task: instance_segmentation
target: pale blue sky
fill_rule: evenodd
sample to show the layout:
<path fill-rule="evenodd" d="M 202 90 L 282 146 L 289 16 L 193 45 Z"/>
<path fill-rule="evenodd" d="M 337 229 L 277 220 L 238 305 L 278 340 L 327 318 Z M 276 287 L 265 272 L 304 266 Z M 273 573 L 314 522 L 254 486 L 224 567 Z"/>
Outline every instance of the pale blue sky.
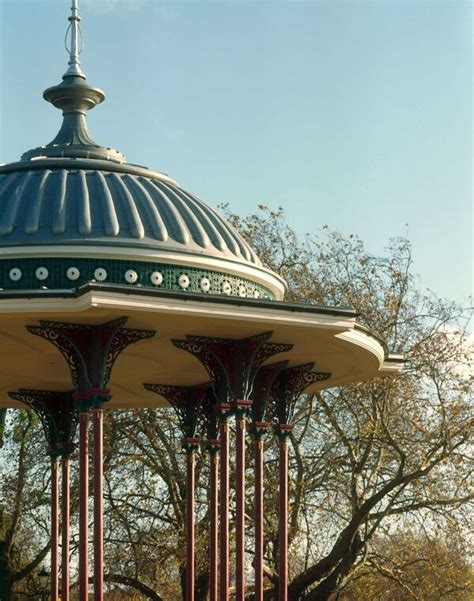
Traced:
<path fill-rule="evenodd" d="M 107 101 L 90 115 L 89 122 L 96 141 L 122 150 L 130 161 L 165 172 L 211 205 L 228 201 L 235 212 L 249 213 L 260 203 L 285 207 L 289 222 L 301 233 L 314 231 L 323 225 L 360 235 L 373 252 L 381 252 L 389 237 L 407 234 L 414 246 L 415 269 L 424 285 L 449 298 L 462 300 L 472 291 L 472 3 L 461 1 L 423 0 L 231 1 L 81 0 L 85 46 L 81 61 L 89 82 L 106 90 Z M 26 149 L 51 141 L 60 125 L 59 113 L 40 98 L 43 88 L 58 83 L 67 63 L 63 43 L 69 0 L 0 0 L 1 42 L 0 162 L 14 162 Z"/>

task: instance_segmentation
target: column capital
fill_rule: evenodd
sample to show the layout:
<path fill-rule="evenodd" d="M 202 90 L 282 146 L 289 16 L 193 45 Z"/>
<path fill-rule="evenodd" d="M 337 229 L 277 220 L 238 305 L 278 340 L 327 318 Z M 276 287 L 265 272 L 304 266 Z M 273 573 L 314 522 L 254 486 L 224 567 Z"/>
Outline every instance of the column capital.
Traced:
<path fill-rule="evenodd" d="M 214 405 L 214 411 L 216 415 L 219 422 L 227 422 L 232 414 L 232 408 L 230 403 L 221 402 Z"/>
<path fill-rule="evenodd" d="M 258 440 L 262 438 L 267 433 L 271 426 L 271 424 L 266 422 L 251 422 L 248 427 L 249 432 L 252 438 Z"/>
<path fill-rule="evenodd" d="M 182 440 L 182 449 L 188 454 L 194 453 L 199 447 L 201 443 L 201 439 L 202 440 L 200 436 L 196 436 L 194 437 L 184 437 Z"/>
<path fill-rule="evenodd" d="M 275 434 L 280 441 L 281 442 L 286 442 L 289 438 L 294 428 L 295 427 L 291 424 L 278 424 L 273 427 L 273 429 Z"/>
<path fill-rule="evenodd" d="M 87 390 L 74 392 L 73 397 L 76 407 L 79 412 L 87 412 L 96 409 L 101 409 L 105 403 L 111 399 L 110 390 L 105 388 L 103 389 L 98 388 Z"/>
<path fill-rule="evenodd" d="M 241 419 L 247 417 L 251 409 L 253 402 L 251 399 L 243 400 L 244 399 L 239 399 L 232 404 L 232 408 L 235 415 L 237 419 Z"/>
<path fill-rule="evenodd" d="M 208 439 L 206 442 L 206 448 L 211 456 L 217 454 L 220 448 L 220 440 L 218 439 Z"/>

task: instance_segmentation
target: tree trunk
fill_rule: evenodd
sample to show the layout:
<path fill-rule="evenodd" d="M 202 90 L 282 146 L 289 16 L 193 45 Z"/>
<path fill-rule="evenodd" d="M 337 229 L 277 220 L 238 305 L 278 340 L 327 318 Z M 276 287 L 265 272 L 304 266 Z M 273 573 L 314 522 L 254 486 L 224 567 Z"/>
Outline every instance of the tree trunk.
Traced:
<path fill-rule="evenodd" d="M 10 601 L 11 597 L 11 590 L 12 576 L 10 560 L 7 549 L 5 540 L 0 540 L 0 601 Z M 0 536 L 2 536 L 2 533 L 0 529 Z M 0 518 L 0 524 L 1 522 L 1 516 Z"/>

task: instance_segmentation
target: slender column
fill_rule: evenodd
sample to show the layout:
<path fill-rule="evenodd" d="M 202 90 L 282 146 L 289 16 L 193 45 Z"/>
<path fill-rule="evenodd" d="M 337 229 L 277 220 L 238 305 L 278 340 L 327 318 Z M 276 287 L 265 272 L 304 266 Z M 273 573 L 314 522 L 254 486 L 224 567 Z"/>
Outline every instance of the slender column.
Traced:
<path fill-rule="evenodd" d="M 263 447 L 263 437 L 256 431 L 254 441 L 255 477 L 255 560 L 254 564 L 255 578 L 255 601 L 263 601 L 264 580 L 263 575 L 264 534 L 264 529 L 263 508 L 264 504 L 263 487 L 263 460 L 264 456 Z"/>
<path fill-rule="evenodd" d="M 61 586 L 61 601 L 69 601 L 69 544 L 70 534 L 69 530 L 70 526 L 70 469 L 68 456 L 62 456 L 62 533 Z"/>
<path fill-rule="evenodd" d="M 235 483 L 236 505 L 236 568 L 235 577 L 236 601 L 245 601 L 245 436 L 246 430 L 245 407 L 248 403 L 245 401 L 238 401 L 236 413 L 236 470 Z"/>
<path fill-rule="evenodd" d="M 279 474 L 279 573 L 278 588 L 279 592 L 278 601 L 287 601 L 288 597 L 288 441 L 286 435 L 280 435 L 279 450 L 279 461 L 280 465 Z"/>
<path fill-rule="evenodd" d="M 93 410 L 94 430 L 94 483 L 93 487 L 94 491 L 94 601 L 102 601 L 103 597 L 103 567 L 104 559 L 103 555 L 104 551 L 103 546 L 103 408 L 96 408 Z"/>
<path fill-rule="evenodd" d="M 89 543 L 89 512 L 88 508 L 89 494 L 88 437 L 89 416 L 87 412 L 81 412 L 79 415 L 79 498 L 79 601 L 88 601 L 89 553 L 88 545 Z"/>
<path fill-rule="evenodd" d="M 220 424 L 219 428 L 220 432 L 221 450 L 220 479 L 220 579 L 220 588 L 219 592 L 220 596 L 220 601 L 229 601 L 229 498 L 229 424 L 227 414 L 220 414 Z"/>
<path fill-rule="evenodd" d="M 186 462 L 187 466 L 186 485 L 186 601 L 194 601 L 195 559 L 194 553 L 195 549 L 195 525 L 194 521 L 195 499 L 195 455 L 194 448 L 186 448 Z"/>
<path fill-rule="evenodd" d="M 210 548 L 210 601 L 217 601 L 218 597 L 218 520 L 218 471 L 219 461 L 217 448 L 210 448 L 209 452 L 210 460 Z"/>
<path fill-rule="evenodd" d="M 73 442 L 79 418 L 75 403 L 73 391 L 60 392 L 56 391 L 31 389 L 21 389 L 7 393 L 11 398 L 22 402 L 35 411 L 42 423 L 46 439 L 48 443 L 48 451 L 52 458 L 52 502 L 51 587 L 51 599 L 59 600 L 59 457 L 61 457 L 62 487 L 61 513 L 62 517 L 61 556 L 61 572 L 62 576 L 61 597 L 62 601 L 69 601 L 69 472 L 69 456 L 73 451 L 75 447 Z M 85 466 L 87 470 L 87 422 L 81 431 L 81 462 L 85 451 Z M 84 474 L 85 490 L 87 495 L 87 472 Z M 81 486 L 83 476 L 81 467 Z M 87 497 L 84 503 L 87 509 Z M 87 524 L 87 515 L 84 523 Z M 87 540 L 85 546 L 87 552 Z"/>
<path fill-rule="evenodd" d="M 122 317 L 100 325 L 80 324 L 42 320 L 39 326 L 26 326 L 29 332 L 46 340 L 56 346 L 68 363 L 75 390 L 72 399 L 76 408 L 80 415 L 80 443 L 79 546 L 79 601 L 88 601 L 88 561 L 89 549 L 88 502 L 89 498 L 88 465 L 88 431 L 89 419 L 87 410 L 100 407 L 111 398 L 106 387 L 115 361 L 122 351 L 131 344 L 151 337 L 156 333 L 152 331 L 123 328 L 128 318 Z M 94 440 L 95 444 L 94 463 L 95 472 L 94 485 L 94 598 L 100 601 L 103 597 L 103 523 L 102 519 L 103 443 L 103 417 L 102 410 L 94 410 Z"/>
<path fill-rule="evenodd" d="M 58 584 L 59 577 L 58 568 L 59 527 L 59 463 L 57 458 L 52 458 L 51 465 L 51 495 L 52 499 L 51 506 L 51 601 L 58 601 L 58 595 L 59 591 Z"/>

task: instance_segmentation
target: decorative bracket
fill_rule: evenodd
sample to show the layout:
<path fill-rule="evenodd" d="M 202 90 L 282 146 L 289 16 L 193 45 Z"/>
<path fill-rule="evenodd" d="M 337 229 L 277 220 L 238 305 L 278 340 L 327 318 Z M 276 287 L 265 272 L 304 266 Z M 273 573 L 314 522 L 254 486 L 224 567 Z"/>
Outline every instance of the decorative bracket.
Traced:
<path fill-rule="evenodd" d="M 271 393 L 272 401 L 272 410 L 273 416 L 279 423 L 274 429 L 280 438 L 287 438 L 292 430 L 289 427 L 293 418 L 297 401 L 306 389 L 313 384 L 330 378 L 332 374 L 321 372 L 312 372 L 315 363 L 309 363 L 283 369 L 277 375 L 273 382 Z"/>
<path fill-rule="evenodd" d="M 252 395 L 253 402 L 251 415 L 252 419 L 249 428 L 252 435 L 256 438 L 261 438 L 270 425 L 265 422 L 266 411 L 268 403 L 271 397 L 271 393 L 274 381 L 280 372 L 288 365 L 288 361 L 283 361 L 272 364 L 261 366 L 257 372 L 255 377 Z"/>
<path fill-rule="evenodd" d="M 11 399 L 21 401 L 36 413 L 41 421 L 48 446 L 48 453 L 54 459 L 61 456 L 68 456 L 75 450 L 74 439 L 78 421 L 78 413 L 75 407 L 73 391 L 62 392 L 28 389 L 20 389 L 16 392 L 8 392 Z"/>
<path fill-rule="evenodd" d="M 246 413 L 251 406 L 251 394 L 254 380 L 257 372 L 264 361 L 274 354 L 290 350 L 292 346 L 268 342 L 273 332 L 266 332 L 242 339 L 235 339 L 188 335 L 185 340 L 172 340 L 175 346 L 192 354 L 204 365 L 210 377 L 218 403 L 216 408 L 224 418 L 229 409 Z"/>
<path fill-rule="evenodd" d="M 219 450 L 220 446 L 218 421 L 216 407 L 216 401 L 213 390 L 211 384 L 207 391 L 200 409 L 201 409 L 201 419 L 206 435 L 206 447 L 210 455 L 215 455 Z"/>
<path fill-rule="evenodd" d="M 117 358 L 128 345 L 144 339 L 148 339 L 155 335 L 155 331 L 123 328 L 128 318 L 124 317 L 99 325 L 76 324 L 64 322 L 40 321 L 40 326 L 26 326 L 29 332 L 47 340 L 57 347 L 65 359 L 69 367 L 76 394 L 77 407 L 81 411 L 86 411 L 91 408 L 101 406 L 111 398 L 106 386 L 110 378 L 112 368 Z"/>
<path fill-rule="evenodd" d="M 178 417 L 183 435 L 183 449 L 187 452 L 191 452 L 195 451 L 201 440 L 197 433 L 202 406 L 207 393 L 211 385 L 207 383 L 195 386 L 174 386 L 155 384 L 146 384 L 142 384 L 146 389 L 159 395 L 166 399 L 174 409 Z"/>

